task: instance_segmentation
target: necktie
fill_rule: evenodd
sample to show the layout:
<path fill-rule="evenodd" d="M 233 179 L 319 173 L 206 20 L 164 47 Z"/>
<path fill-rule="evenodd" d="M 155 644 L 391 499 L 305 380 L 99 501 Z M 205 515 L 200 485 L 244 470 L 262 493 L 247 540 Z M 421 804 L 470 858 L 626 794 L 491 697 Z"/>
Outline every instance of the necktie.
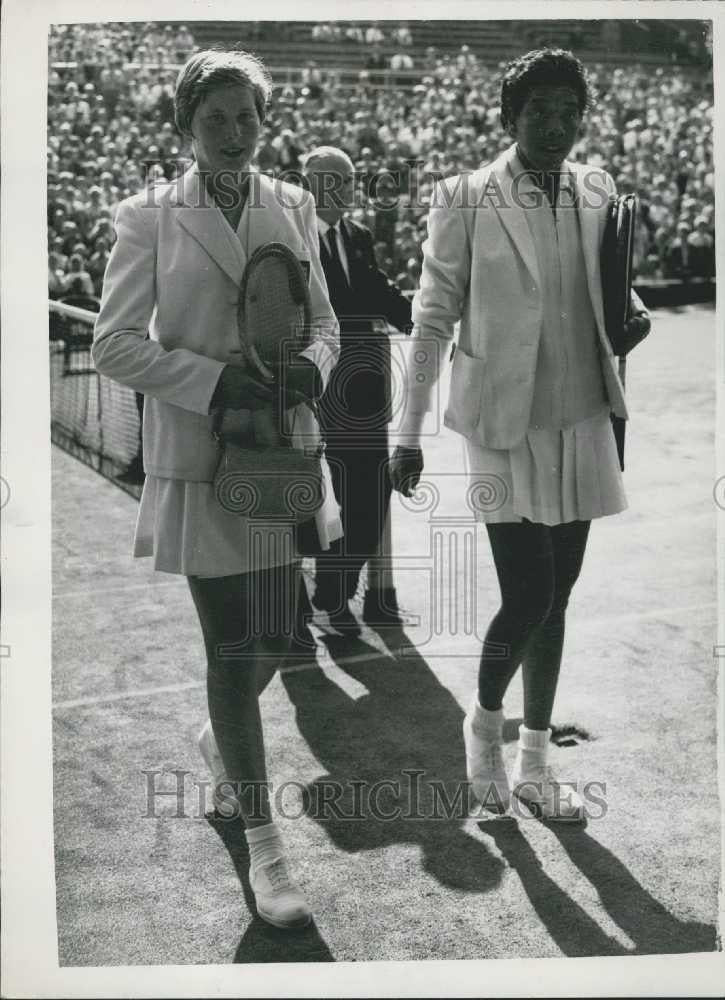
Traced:
<path fill-rule="evenodd" d="M 337 239 L 337 226 L 331 226 L 328 231 L 327 235 L 331 258 L 339 272 L 339 276 L 346 286 L 349 284 L 340 256 Z"/>

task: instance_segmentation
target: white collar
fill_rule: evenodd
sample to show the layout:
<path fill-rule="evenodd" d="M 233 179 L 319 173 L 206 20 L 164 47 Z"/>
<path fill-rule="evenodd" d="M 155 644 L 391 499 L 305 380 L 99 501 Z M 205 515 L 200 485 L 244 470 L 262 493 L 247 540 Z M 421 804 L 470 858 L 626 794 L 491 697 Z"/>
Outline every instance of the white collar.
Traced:
<path fill-rule="evenodd" d="M 342 219 L 338 220 L 334 227 L 322 219 L 318 216 L 316 216 L 316 220 L 318 231 L 321 236 L 326 236 L 328 232 L 331 228 L 334 228 L 342 235 L 341 227 Z"/>

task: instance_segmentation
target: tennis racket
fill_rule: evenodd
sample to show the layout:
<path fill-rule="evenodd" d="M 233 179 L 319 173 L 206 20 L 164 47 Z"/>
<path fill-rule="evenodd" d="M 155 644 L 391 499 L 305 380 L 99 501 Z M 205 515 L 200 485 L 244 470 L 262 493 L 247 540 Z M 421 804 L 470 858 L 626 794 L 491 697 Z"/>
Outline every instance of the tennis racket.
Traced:
<path fill-rule="evenodd" d="M 284 368 L 310 343 L 311 305 L 307 276 L 301 263 L 288 246 L 278 242 L 270 242 L 257 248 L 248 261 L 243 275 L 238 305 L 237 322 L 241 354 L 247 366 L 269 384 L 284 382 Z M 279 392 L 277 403 L 251 413 L 256 444 L 263 447 L 280 445 L 284 440 L 282 396 Z"/>

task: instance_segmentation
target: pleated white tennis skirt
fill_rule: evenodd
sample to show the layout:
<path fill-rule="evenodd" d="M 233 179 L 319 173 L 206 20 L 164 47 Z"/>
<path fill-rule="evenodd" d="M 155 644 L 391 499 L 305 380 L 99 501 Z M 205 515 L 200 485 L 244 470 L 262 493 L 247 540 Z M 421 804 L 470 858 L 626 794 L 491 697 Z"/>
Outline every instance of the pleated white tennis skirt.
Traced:
<path fill-rule="evenodd" d="M 133 550 L 134 557 L 153 557 L 155 570 L 189 576 L 214 577 L 233 575 L 285 565 L 298 559 L 291 530 L 284 526 L 264 528 L 263 532 L 248 519 L 224 510 L 216 499 L 213 484 L 147 476 L 142 493 L 136 526 Z M 339 519 L 328 520 L 317 516 L 317 527 L 323 549 L 343 534 Z M 332 486 L 328 481 L 327 487 L 332 493 Z"/>
<path fill-rule="evenodd" d="M 490 523 L 519 522 L 524 518 L 551 526 L 576 520 L 588 520 L 621 512 L 628 508 L 611 421 L 608 404 L 593 416 L 561 429 L 530 428 L 519 444 L 508 450 L 486 448 L 465 439 L 465 454 L 469 484 L 469 501 L 477 520 Z"/>

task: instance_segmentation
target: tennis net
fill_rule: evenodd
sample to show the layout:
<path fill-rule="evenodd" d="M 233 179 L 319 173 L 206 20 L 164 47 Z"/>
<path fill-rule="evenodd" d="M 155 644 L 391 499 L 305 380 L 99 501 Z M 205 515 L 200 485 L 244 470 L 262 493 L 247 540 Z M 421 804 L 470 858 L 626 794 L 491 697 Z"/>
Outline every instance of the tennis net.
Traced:
<path fill-rule="evenodd" d="M 143 400 L 131 390 L 99 374 L 94 367 L 90 356 L 95 315 L 92 311 L 49 299 L 49 321 L 50 331 L 49 350 L 51 405 L 51 441 L 135 497 L 141 497 L 141 484 L 124 479 L 134 470 L 140 468 L 140 409 Z"/>

